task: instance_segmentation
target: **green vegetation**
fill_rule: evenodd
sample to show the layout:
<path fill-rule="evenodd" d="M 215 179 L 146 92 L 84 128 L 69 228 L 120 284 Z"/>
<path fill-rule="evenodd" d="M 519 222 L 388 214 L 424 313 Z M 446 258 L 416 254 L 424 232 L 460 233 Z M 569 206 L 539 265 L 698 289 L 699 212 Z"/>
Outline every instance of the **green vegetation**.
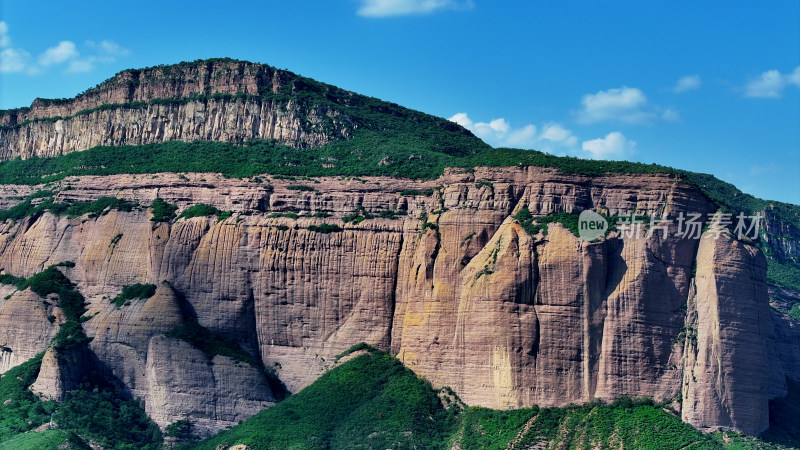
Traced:
<path fill-rule="evenodd" d="M 467 408 L 462 415 L 459 429 L 457 433 L 459 445 L 465 449 L 480 449 L 529 448 L 540 442 L 549 442 L 548 448 L 606 448 L 612 447 L 650 449 L 680 449 L 691 445 L 700 448 L 723 448 L 714 440 L 680 421 L 677 417 L 645 399 L 637 400 L 622 398 L 608 405 L 597 402 L 584 405 L 561 408 L 527 408 L 509 411 L 497 411 L 473 407 Z"/>
<path fill-rule="evenodd" d="M 103 380 L 86 380 L 75 390 L 71 391 L 62 403 L 39 400 L 28 388 L 37 379 L 41 365 L 42 353 L 0 376 L 0 449 L 29 448 L 88 448 L 85 441 L 91 441 L 107 448 L 132 449 L 160 449 L 161 437 L 159 429 L 147 416 L 139 403 L 132 400 L 126 400 Z M 51 417 L 59 430 L 22 434 L 50 421 Z"/>
<path fill-rule="evenodd" d="M 136 299 L 148 299 L 154 295 L 156 291 L 156 286 L 152 284 L 145 284 L 138 283 L 128 286 L 124 286 L 121 293 L 112 299 L 110 301 L 116 305 L 119 308 L 126 304 L 129 300 Z"/>
<path fill-rule="evenodd" d="M 157 198 L 151 203 L 151 208 L 153 216 L 150 221 L 157 222 L 169 222 L 176 217 L 175 211 L 177 210 L 177 206 L 168 203 L 161 198 Z"/>
<path fill-rule="evenodd" d="M 24 290 L 27 285 L 27 279 L 23 277 L 18 277 L 8 274 L 0 274 L 0 283 L 4 284 L 13 285 L 19 290 Z"/>
<path fill-rule="evenodd" d="M 276 213 L 272 213 L 269 217 L 277 218 L 278 217 L 285 217 L 290 218 L 294 220 L 296 220 L 301 216 L 297 213 L 293 212 L 280 212 Z"/>
<path fill-rule="evenodd" d="M 6 274 L 0 275 L 0 283 L 14 285 L 19 291 L 29 288 L 40 297 L 45 298 L 51 294 L 58 294 L 58 304 L 64 313 L 66 321 L 60 325 L 59 330 L 51 343 L 55 348 L 66 349 L 78 346 L 91 340 L 83 331 L 81 325 L 81 317 L 86 311 L 87 304 L 84 297 L 74 289 L 74 285 L 57 267 L 74 267 L 74 262 L 67 261 L 50 266 L 42 272 L 38 273 L 27 279 Z"/>
<path fill-rule="evenodd" d="M 313 191 L 316 189 L 312 187 L 300 184 L 302 185 L 291 185 L 287 186 L 287 189 L 300 191 L 302 192 Z"/>
<path fill-rule="evenodd" d="M 792 307 L 788 314 L 788 315 L 797 320 L 800 320 L 800 303 L 795 303 Z"/>
<path fill-rule="evenodd" d="M 579 215 L 567 213 L 556 213 L 541 217 L 534 217 L 527 207 L 523 207 L 514 217 L 526 231 L 530 235 L 535 236 L 541 231 L 544 235 L 548 235 L 548 224 L 553 223 L 559 223 L 576 236 L 578 236 L 578 219 Z"/>
<path fill-rule="evenodd" d="M 244 351 L 241 347 L 235 340 L 215 334 L 206 328 L 200 325 L 195 319 L 191 318 L 184 321 L 182 325 L 176 327 L 167 333 L 168 336 L 185 341 L 204 352 L 206 356 L 210 359 L 217 355 L 227 356 L 234 359 L 257 367 L 258 365 L 252 357 Z"/>
<path fill-rule="evenodd" d="M 103 448 L 156 450 L 161 448 L 162 436 L 158 427 L 146 414 L 141 403 L 135 400 L 125 400 L 122 394 L 109 386 L 102 380 L 86 380 L 79 388 L 69 392 L 64 401 L 59 404 L 53 415 L 53 419 L 60 429 L 72 431 L 83 439 L 99 445 Z"/>
<path fill-rule="evenodd" d="M 397 219 L 401 216 L 405 216 L 409 213 L 404 210 L 383 210 L 378 212 L 378 217 L 393 220 Z"/>
<path fill-rule="evenodd" d="M 366 448 L 411 448 L 442 449 L 457 446 L 465 450 L 484 449 L 531 448 L 544 442 L 547 448 L 636 448 L 661 450 L 688 448 L 718 449 L 729 448 L 778 448 L 769 443 L 731 433 L 706 435 L 685 424 L 671 411 L 647 398 L 637 399 L 622 397 L 608 405 L 598 401 L 589 404 L 559 408 L 526 408 L 502 411 L 476 407 L 465 408 L 452 391 L 446 388 L 437 391 L 394 358 L 362 342 L 337 356 L 336 360 L 360 351 L 366 352 L 327 372 L 307 388 L 235 427 L 199 444 L 198 449 L 213 449 L 242 443 L 252 449 L 297 448 L 317 449 L 330 448 L 350 448 L 356 443 Z M 797 416 L 795 410 L 781 409 L 789 420 Z"/>
<path fill-rule="evenodd" d="M 782 263 L 770 258 L 769 261 L 767 273 L 768 281 L 773 284 L 789 288 L 800 291 L 800 267 L 789 263 Z"/>
<path fill-rule="evenodd" d="M 342 221 L 345 223 L 357 224 L 365 220 L 374 218 L 375 217 L 363 208 L 363 207 L 359 207 L 354 213 L 342 217 Z"/>
<path fill-rule="evenodd" d="M 193 448 L 199 439 L 194 432 L 192 423 L 188 420 L 179 420 L 172 423 L 165 428 L 164 436 L 172 439 L 175 445 L 170 448 L 174 449 L 188 449 Z"/>
<path fill-rule="evenodd" d="M 22 289 L 29 288 L 44 299 L 50 294 L 58 294 L 58 304 L 64 313 L 65 322 L 60 325 L 59 330 L 51 343 L 54 348 L 61 349 L 68 349 L 80 346 L 91 341 L 84 332 L 81 325 L 81 319 L 86 310 L 87 304 L 84 297 L 74 287 L 75 285 L 56 267 L 63 266 L 70 266 L 69 262 L 50 266 L 44 271 L 36 274 L 29 278 Z"/>
<path fill-rule="evenodd" d="M 181 213 L 177 218 L 184 218 L 188 219 L 196 217 L 207 217 L 216 215 L 219 222 L 228 218 L 232 215 L 232 211 L 222 211 L 213 206 L 201 203 L 199 203 L 188 208 Z"/>
<path fill-rule="evenodd" d="M 46 191 L 42 191 L 33 195 L 21 203 L 7 210 L 0 211 L 0 221 L 11 220 L 19 220 L 23 218 L 40 214 L 46 211 L 58 216 L 65 215 L 70 218 L 78 217 L 88 213 L 90 218 L 95 218 L 105 214 L 114 209 L 125 211 L 132 211 L 136 204 L 114 197 L 102 197 L 92 202 L 54 203 L 53 198 L 49 198 L 35 206 L 31 201 L 36 195 Z"/>
<path fill-rule="evenodd" d="M 27 388 L 35 382 L 38 375 L 43 354 L 40 354 L 20 365 L 9 370 L 0 376 L 0 443 L 15 435 L 35 428 L 49 420 L 54 407 L 53 402 L 42 402 Z"/>
<path fill-rule="evenodd" d="M 309 225 L 308 228 L 309 231 L 321 233 L 325 234 L 342 231 L 342 228 L 338 225 L 334 224 L 322 223 L 319 225 Z"/>
<path fill-rule="evenodd" d="M 434 191 L 432 190 L 434 189 L 421 190 L 405 189 L 400 192 L 401 197 L 402 196 L 432 196 Z"/>
<path fill-rule="evenodd" d="M 92 449 L 76 436 L 78 435 L 60 430 L 47 430 L 40 432 L 34 432 L 18 434 L 5 441 L 0 441 L 0 450 L 27 450 L 31 449 L 44 450 L 71 449 Z"/>
<path fill-rule="evenodd" d="M 454 419 L 443 407 L 431 386 L 389 355 L 374 350 L 367 354 L 361 355 L 324 374 L 310 386 L 273 407 L 263 411 L 240 425 L 200 444 L 199 449 L 214 449 L 221 445 L 245 444 L 254 449 L 279 448 L 349 448 L 358 443 L 367 448 L 441 448 L 446 444 Z"/>

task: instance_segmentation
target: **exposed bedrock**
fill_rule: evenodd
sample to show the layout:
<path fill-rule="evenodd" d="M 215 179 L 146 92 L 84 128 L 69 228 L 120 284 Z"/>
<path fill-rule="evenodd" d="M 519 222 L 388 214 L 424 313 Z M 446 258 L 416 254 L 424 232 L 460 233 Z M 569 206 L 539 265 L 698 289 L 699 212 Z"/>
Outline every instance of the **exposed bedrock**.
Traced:
<path fill-rule="evenodd" d="M 592 209 L 610 214 L 636 213 L 669 218 L 681 212 L 712 213 L 716 208 L 697 190 L 668 175 L 568 176 L 532 168 L 477 169 L 474 173 L 452 173 L 425 183 L 379 177 L 358 181 L 322 177 L 313 186 L 319 193 L 288 190 L 292 181 L 274 179 L 272 192 L 259 183 L 194 174 L 182 179 L 176 175 L 92 177 L 65 180 L 50 188 L 60 190 L 56 201 L 87 201 L 109 194 L 145 205 L 130 212 L 110 211 L 95 218 L 42 215 L 0 225 L 0 269 L 25 278 L 61 261 L 75 261 L 75 267 L 62 269 L 91 304 L 84 327 L 97 362 L 121 381 L 131 395 L 145 400 L 147 410 L 162 427 L 185 418 L 212 432 L 234 423 L 275 402 L 264 372 L 273 370 L 293 393 L 315 380 L 341 351 L 362 340 L 392 353 L 436 386 L 450 386 L 469 404 L 500 408 L 534 405 L 558 405 L 629 395 L 668 399 L 683 395 L 683 419 L 701 428 L 727 427 L 751 433 L 762 432 L 768 419 L 767 400 L 784 394 L 784 379 L 800 377 L 799 330 L 796 322 L 769 309 L 763 256 L 756 248 L 735 239 L 701 240 L 676 238 L 675 228 L 635 237 L 614 233 L 596 242 L 584 242 L 558 223 L 550 223 L 547 234 L 529 235 L 512 216 L 526 206 L 535 216 Z M 37 295 L 2 284 L 0 307 L 0 347 L 4 371 L 45 350 L 62 320 L 55 305 L 45 306 Z M 169 332 L 191 319 L 217 336 L 234 340 L 257 364 L 205 353 Z M 212 216 L 155 224 L 147 207 L 157 195 L 182 209 L 201 202 L 235 213 L 221 222 Z M 155 296 L 118 307 L 108 300 L 136 282 L 157 285 Z M 340 219 L 361 209 L 377 216 L 352 225 Z M 5 203 L 33 188 L 2 186 Z M 343 231 L 323 234 L 307 228 L 322 223 L 339 224 Z M 434 189 L 432 196 L 401 194 L 404 189 Z M 407 212 L 395 220 L 376 217 L 386 210 Z M 298 213 L 300 218 L 271 217 L 275 213 Z"/>

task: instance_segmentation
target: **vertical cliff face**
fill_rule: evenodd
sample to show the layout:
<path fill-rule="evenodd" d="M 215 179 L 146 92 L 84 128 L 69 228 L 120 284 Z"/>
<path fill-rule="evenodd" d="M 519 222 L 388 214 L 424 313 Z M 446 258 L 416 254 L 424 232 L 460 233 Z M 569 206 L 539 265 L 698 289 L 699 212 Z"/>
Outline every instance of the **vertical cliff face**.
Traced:
<path fill-rule="evenodd" d="M 51 100 L 37 99 L 30 108 L 5 111 L 0 116 L 0 160 L 23 158 L 56 156 L 97 146 L 135 145 L 177 140 L 187 141 L 202 140 L 226 142 L 240 142 L 252 139 L 273 139 L 294 147 L 318 147 L 332 141 L 348 138 L 356 125 L 332 105 L 311 104 L 291 95 L 309 90 L 320 95 L 333 87 L 320 84 L 310 85 L 291 72 L 278 70 L 265 65 L 236 61 L 219 60 L 209 62 L 124 71 L 107 81 L 71 100 Z M 344 100 L 354 94 L 337 90 Z"/>
<path fill-rule="evenodd" d="M 682 412 L 684 420 L 699 428 L 731 427 L 753 434 L 765 430 L 769 425 L 769 413 L 766 400 L 785 394 L 784 375 L 780 370 L 766 369 L 780 366 L 775 341 L 776 328 L 769 306 L 765 281 L 766 262 L 762 254 L 754 247 L 724 236 L 714 239 L 710 230 L 701 241 L 697 257 L 698 262 L 696 288 L 690 301 L 694 310 L 689 328 L 697 335 L 687 345 L 687 365 L 684 374 L 684 402 Z"/>
<path fill-rule="evenodd" d="M 406 365 L 438 386 L 451 386 L 467 403 L 498 408 L 533 405 L 560 405 L 628 394 L 667 399 L 683 393 L 683 419 L 701 428 L 727 427 L 752 433 L 762 432 L 768 418 L 767 401 L 782 394 L 784 376 L 797 378 L 800 360 L 795 349 L 782 348 L 800 340 L 799 329 L 770 311 L 764 283 L 764 259 L 757 249 L 734 239 L 700 240 L 675 238 L 675 223 L 668 230 L 629 236 L 616 232 L 596 242 L 584 242 L 558 223 L 549 224 L 548 233 L 529 234 L 513 216 L 525 206 L 536 216 L 592 209 L 614 215 L 634 211 L 656 217 L 672 217 L 679 212 L 711 213 L 717 208 L 692 187 L 669 175 L 588 177 L 563 175 L 536 168 L 477 169 L 474 173 L 452 173 L 428 182 L 380 178 L 358 180 L 319 178 L 312 192 L 290 190 L 291 181 L 272 179 L 273 191 L 259 183 L 197 175 L 87 177 L 53 186 L 59 201 L 86 201 L 109 195 L 148 205 L 157 196 L 184 209 L 200 201 L 234 213 L 222 222 L 211 216 L 154 224 L 147 208 L 71 218 L 46 213 L 1 225 L 0 265 L 5 273 L 26 277 L 60 261 L 75 261 L 75 267 L 63 269 L 90 303 L 84 328 L 92 340 L 89 346 L 98 369 L 116 377 L 132 396 L 144 399 L 148 413 L 163 427 L 185 417 L 209 432 L 233 424 L 276 401 L 264 371 L 273 371 L 292 392 L 316 379 L 337 354 L 361 340 L 396 354 Z M 0 284 L 7 299 L 0 301 L 0 342 L 5 370 L 46 349 L 62 320 L 55 302 L 45 306 L 37 295 Z M 189 318 L 215 335 L 233 340 L 256 364 L 204 352 L 171 333 Z M 118 307 L 108 301 L 135 282 L 158 285 L 155 296 Z M 68 374 L 48 368 L 39 384 L 55 391 Z M 343 231 L 323 234 L 308 227 L 325 223 L 339 223 Z M 359 210 L 376 216 L 354 224 L 340 219 Z M 396 220 L 378 217 L 380 211 L 404 211 Z M 403 195 L 408 189 L 431 190 L 433 195 Z M 290 211 L 302 217 L 273 217 Z"/>

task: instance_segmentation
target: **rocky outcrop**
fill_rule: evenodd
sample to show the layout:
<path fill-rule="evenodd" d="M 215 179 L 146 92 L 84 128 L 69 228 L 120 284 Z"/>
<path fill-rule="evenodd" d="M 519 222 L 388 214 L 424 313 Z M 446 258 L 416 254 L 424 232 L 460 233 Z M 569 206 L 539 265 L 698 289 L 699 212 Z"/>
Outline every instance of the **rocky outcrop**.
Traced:
<path fill-rule="evenodd" d="M 211 360 L 202 352 L 186 342 L 161 335 L 152 338 L 149 343 L 146 371 L 147 381 L 146 411 L 155 422 L 163 427 L 178 420 L 192 420 L 197 434 L 215 433 L 226 427 L 232 426 L 267 407 L 274 405 L 275 400 L 263 375 L 254 367 L 228 357 L 217 355 Z"/>
<path fill-rule="evenodd" d="M 1 373 L 26 361 L 44 351 L 59 329 L 56 321 L 61 322 L 62 316 L 60 308 L 51 305 L 56 302 L 43 299 L 29 290 L 19 292 L 10 285 L 1 285 L 0 294 L 4 295 L 4 300 L 0 300 L 0 330 L 0 354 L 2 358 L 0 369 Z M 51 315 L 53 322 L 47 317 Z"/>
<path fill-rule="evenodd" d="M 48 348 L 43 356 L 40 371 L 34 384 L 30 386 L 30 390 L 43 399 L 62 401 L 68 392 L 76 388 L 87 374 L 92 370 L 91 354 L 85 346 L 80 346 L 67 349 Z"/>
<path fill-rule="evenodd" d="M 799 357 L 780 348 L 799 339 L 798 330 L 768 310 L 763 257 L 757 249 L 730 239 L 708 243 L 675 237 L 677 224 L 641 235 L 616 232 L 596 242 L 583 242 L 557 222 L 549 225 L 547 234 L 530 235 L 512 216 L 525 207 L 538 216 L 591 209 L 609 214 L 636 213 L 673 219 L 678 212 L 713 213 L 717 208 L 694 188 L 671 175 L 620 175 L 594 178 L 520 167 L 448 172 L 440 179 L 423 182 L 386 178 L 305 180 L 313 192 L 288 189 L 296 180 L 272 179 L 270 191 L 260 182 L 220 178 L 205 174 L 71 178 L 50 186 L 59 201 L 86 201 L 110 195 L 142 204 L 131 212 L 110 211 L 95 218 L 42 215 L 0 227 L 0 266 L 8 273 L 25 277 L 66 259 L 77 263 L 68 273 L 90 304 L 84 327 L 97 360 L 138 398 L 161 426 L 186 418 L 211 431 L 235 423 L 275 400 L 261 369 L 272 369 L 293 393 L 310 383 L 345 349 L 361 340 L 394 353 L 408 366 L 437 386 L 450 385 L 467 403 L 499 408 L 533 405 L 559 405 L 627 394 L 669 399 L 683 392 L 684 419 L 703 428 L 725 427 L 755 433 L 763 429 L 767 400 L 783 394 L 783 376 L 797 377 Z M 217 355 L 212 359 L 186 342 L 167 335 L 188 316 L 213 333 L 236 341 L 259 367 Z M 234 212 L 226 221 L 207 216 L 155 224 L 147 207 L 156 196 L 183 209 L 200 202 Z M 13 341 L 26 325 L 0 314 L 1 346 L 15 354 L 28 345 L 35 355 L 47 346 L 47 335 Z M 135 282 L 159 285 L 155 296 L 117 308 L 107 300 Z M 359 211 L 375 216 L 357 223 L 343 223 L 341 218 Z M 343 231 L 322 233 L 308 227 L 324 223 L 339 224 Z M 380 217 L 380 211 L 402 211 L 394 220 Z M 433 190 L 433 195 L 407 195 L 410 190 Z"/>
<path fill-rule="evenodd" d="M 714 238 L 713 231 L 708 231 L 701 242 L 697 257 L 696 291 L 690 300 L 693 311 L 692 320 L 687 326 L 686 364 L 684 377 L 682 418 L 687 422 L 701 429 L 732 428 L 756 435 L 769 427 L 768 400 L 786 394 L 783 371 L 770 369 L 780 367 L 775 339 L 776 327 L 769 306 L 765 276 L 766 260 L 756 248 L 724 235 Z"/>
<path fill-rule="evenodd" d="M 135 145 L 177 140 L 187 141 L 204 140 L 235 143 L 253 139 L 275 139 L 281 143 L 295 147 L 318 147 L 332 141 L 348 138 L 356 125 L 334 107 L 306 103 L 289 95 L 308 89 L 326 90 L 333 87 L 320 84 L 310 86 L 307 81 L 290 72 L 264 65 L 232 60 L 211 61 L 123 71 L 104 83 L 72 99 L 52 100 L 38 99 L 28 108 L 4 111 L 0 115 L 0 160 L 21 158 L 56 156 L 97 146 Z M 345 99 L 356 94 L 338 90 L 338 94 Z"/>

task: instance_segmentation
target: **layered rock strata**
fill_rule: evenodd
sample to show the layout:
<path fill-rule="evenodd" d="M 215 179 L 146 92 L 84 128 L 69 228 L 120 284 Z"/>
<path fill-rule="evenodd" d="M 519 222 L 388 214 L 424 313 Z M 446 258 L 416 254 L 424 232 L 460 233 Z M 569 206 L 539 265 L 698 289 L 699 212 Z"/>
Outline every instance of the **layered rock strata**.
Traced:
<path fill-rule="evenodd" d="M 59 192 L 55 201 L 86 201 L 110 195 L 145 205 L 130 212 L 112 211 L 95 218 L 39 215 L 0 227 L 0 265 L 6 273 L 26 277 L 60 261 L 75 261 L 75 268 L 63 269 L 90 303 L 84 327 L 97 360 L 135 396 L 144 399 L 149 413 L 162 426 L 186 417 L 209 431 L 230 425 L 275 401 L 262 371 L 273 370 L 292 393 L 313 382 L 340 352 L 361 340 L 389 351 L 436 386 L 451 386 L 466 403 L 496 408 L 566 404 L 622 395 L 649 396 L 659 400 L 682 397 L 683 419 L 701 428 L 726 427 L 751 433 L 763 432 L 769 399 L 784 395 L 783 377 L 798 378 L 800 355 L 786 343 L 800 340 L 797 324 L 769 309 L 763 256 L 756 248 L 735 239 L 699 240 L 677 237 L 674 223 L 665 230 L 628 236 L 617 231 L 595 242 L 584 242 L 558 223 L 549 224 L 547 234 L 530 235 L 513 216 L 524 207 L 537 216 L 590 209 L 610 215 L 632 213 L 671 218 L 682 212 L 713 213 L 717 208 L 693 187 L 670 175 L 574 176 L 539 168 L 478 168 L 469 174 L 451 170 L 439 179 L 423 182 L 385 178 L 323 178 L 305 182 L 313 191 L 289 190 L 296 180 L 270 179 L 271 191 L 260 182 L 219 178 L 208 174 L 94 177 L 70 178 L 46 187 Z M 45 349 L 59 323 L 46 320 L 52 312 L 25 290 L 0 303 L 0 345 L 4 350 L 4 370 Z M 233 339 L 258 363 L 256 367 L 223 356 L 210 357 L 168 333 L 190 316 L 215 334 Z M 230 218 L 201 217 L 155 224 L 147 207 L 157 196 L 181 209 L 203 202 L 234 213 Z M 157 284 L 157 295 L 118 308 L 109 302 L 123 287 L 137 283 Z M 321 234 L 308 226 L 337 223 L 342 231 Z M 353 213 L 374 216 L 355 224 L 340 219 Z M 32 188 L 3 186 L 7 203 L 13 190 L 26 193 Z M 16 320 L 20 310 L 41 328 Z M 432 190 L 433 195 L 402 195 L 410 190 Z M 393 220 L 380 217 L 380 211 L 402 212 Z"/>

